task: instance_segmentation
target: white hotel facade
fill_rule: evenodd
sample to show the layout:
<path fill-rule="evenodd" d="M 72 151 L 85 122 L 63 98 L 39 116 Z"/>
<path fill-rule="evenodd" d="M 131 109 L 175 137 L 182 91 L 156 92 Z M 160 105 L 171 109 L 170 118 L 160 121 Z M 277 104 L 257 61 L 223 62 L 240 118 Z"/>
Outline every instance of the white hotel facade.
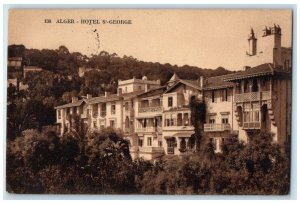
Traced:
<path fill-rule="evenodd" d="M 207 78 L 201 77 L 195 81 L 180 79 L 175 72 L 167 84 L 161 85 L 160 81 L 148 80 L 146 76 L 141 79 L 118 80 L 118 94 L 106 94 L 95 98 L 89 95 L 85 98 L 80 100 L 73 98 L 71 103 L 56 107 L 57 117 L 57 122 L 60 126 L 61 135 L 68 131 L 72 128 L 70 118 L 76 112 L 88 126 L 90 131 L 98 131 L 108 126 L 122 131 L 125 137 L 129 139 L 132 158 L 142 157 L 148 161 L 166 155 L 180 155 L 189 149 L 193 148 L 193 137 L 195 130 L 192 120 L 192 112 L 190 106 L 191 99 L 205 104 L 205 122 L 200 130 L 204 137 L 208 137 L 214 145 L 216 152 L 221 152 L 221 146 L 223 141 L 234 134 L 241 140 L 247 142 L 252 135 L 260 131 L 266 131 L 274 134 L 274 141 L 283 144 L 290 141 L 291 133 L 291 48 L 285 48 L 281 46 L 281 27 L 273 25 L 275 27 L 266 28 L 260 36 L 256 36 L 252 30 L 248 39 L 248 49 L 245 58 L 245 66 L 243 70 L 231 74 Z"/>

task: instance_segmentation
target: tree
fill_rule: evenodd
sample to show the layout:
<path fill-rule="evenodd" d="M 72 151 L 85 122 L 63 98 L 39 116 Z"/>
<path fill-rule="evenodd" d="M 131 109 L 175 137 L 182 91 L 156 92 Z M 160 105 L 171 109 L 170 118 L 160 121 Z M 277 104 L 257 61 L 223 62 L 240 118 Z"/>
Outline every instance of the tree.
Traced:
<path fill-rule="evenodd" d="M 191 116 L 191 122 L 194 127 L 195 131 L 195 132 L 193 136 L 195 142 L 195 146 L 196 150 L 199 150 L 200 148 L 200 143 L 205 141 L 200 141 L 202 140 L 203 130 L 204 122 L 205 124 L 206 109 L 204 101 L 200 101 L 195 98 L 196 97 L 191 97 L 190 100 Z"/>

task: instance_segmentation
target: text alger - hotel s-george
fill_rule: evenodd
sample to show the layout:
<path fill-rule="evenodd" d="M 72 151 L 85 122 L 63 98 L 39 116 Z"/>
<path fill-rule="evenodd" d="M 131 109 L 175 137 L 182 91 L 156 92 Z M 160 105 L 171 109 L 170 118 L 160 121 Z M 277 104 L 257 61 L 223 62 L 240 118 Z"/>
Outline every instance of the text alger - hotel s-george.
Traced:
<path fill-rule="evenodd" d="M 191 99 L 204 102 L 206 107 L 203 131 L 205 137 L 209 137 L 215 148 L 215 152 L 221 152 L 221 143 L 233 134 L 237 134 L 239 139 L 247 142 L 247 138 L 257 131 L 266 131 L 274 134 L 274 141 L 280 144 L 290 140 L 291 132 L 291 48 L 281 47 L 281 27 L 275 25 L 271 27 L 266 27 L 263 32 L 256 35 L 252 29 L 249 35 L 244 70 L 230 74 L 206 78 L 202 77 L 194 81 L 180 79 L 175 73 L 167 83 L 162 86 L 159 81 L 148 80 L 146 76 L 141 79 L 118 80 L 118 94 L 108 94 L 98 97 L 93 97 L 89 95 L 83 99 L 72 98 L 72 103 L 56 107 L 57 119 L 61 134 L 73 128 L 69 119 L 76 112 L 88 126 L 90 131 L 99 130 L 106 127 L 110 127 L 121 130 L 130 142 L 130 151 L 133 159 L 141 157 L 147 160 L 151 160 L 161 156 L 171 154 L 178 155 L 193 147 L 191 140 L 195 130 L 191 120 L 191 109 L 189 105 Z"/>

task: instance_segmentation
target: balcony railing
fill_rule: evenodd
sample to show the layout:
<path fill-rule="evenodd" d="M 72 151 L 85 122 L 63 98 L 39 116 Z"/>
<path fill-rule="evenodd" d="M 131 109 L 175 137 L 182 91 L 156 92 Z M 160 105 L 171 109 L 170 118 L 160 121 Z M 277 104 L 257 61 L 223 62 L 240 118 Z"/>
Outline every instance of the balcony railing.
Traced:
<path fill-rule="evenodd" d="M 102 117 L 106 117 L 106 111 L 101 111 L 100 117 L 101 116 Z"/>
<path fill-rule="evenodd" d="M 244 122 L 243 125 L 243 129 L 260 129 L 261 127 L 261 123 L 259 122 Z"/>
<path fill-rule="evenodd" d="M 265 91 L 261 92 L 261 100 L 267 100 L 271 99 L 271 91 Z"/>
<path fill-rule="evenodd" d="M 167 150 L 167 154 L 174 154 L 174 147 L 168 147 Z"/>
<path fill-rule="evenodd" d="M 231 128 L 230 124 L 216 124 L 212 123 L 214 124 L 204 124 L 204 132 L 212 132 L 223 131 L 230 130 Z"/>
<path fill-rule="evenodd" d="M 139 113 L 143 113 L 154 112 L 161 112 L 162 110 L 162 106 L 156 106 L 154 107 L 140 107 L 138 110 Z"/>
<path fill-rule="evenodd" d="M 124 132 L 127 133 L 131 132 L 131 129 L 129 128 L 124 128 Z"/>
<path fill-rule="evenodd" d="M 163 153 L 163 151 L 164 151 L 162 147 L 139 147 L 139 151 L 145 153 Z"/>
<path fill-rule="evenodd" d="M 136 127 L 136 132 L 162 132 L 162 128 L 160 127 L 138 127 L 137 129 Z"/>
<path fill-rule="evenodd" d="M 235 94 L 234 97 L 234 102 L 243 102 L 254 101 L 267 100 L 271 99 L 271 91 L 263 91 L 261 92 L 252 92 L 240 94 Z"/>
<path fill-rule="evenodd" d="M 189 130 L 193 131 L 194 130 L 194 126 L 190 125 L 186 126 L 165 126 L 164 125 L 163 130 L 174 131 Z"/>
<path fill-rule="evenodd" d="M 84 113 L 82 115 L 81 113 L 81 118 L 87 118 L 91 115 L 90 114 Z"/>

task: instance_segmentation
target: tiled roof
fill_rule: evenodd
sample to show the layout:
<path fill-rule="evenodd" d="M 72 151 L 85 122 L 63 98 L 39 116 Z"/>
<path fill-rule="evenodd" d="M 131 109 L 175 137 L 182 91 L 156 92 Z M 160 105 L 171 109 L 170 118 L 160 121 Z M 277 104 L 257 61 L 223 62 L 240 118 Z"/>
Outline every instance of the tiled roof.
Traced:
<path fill-rule="evenodd" d="M 148 97 L 164 93 L 165 89 L 166 91 L 166 86 L 161 86 L 161 87 L 150 89 L 149 91 L 141 93 L 136 96 L 140 97 Z"/>
<path fill-rule="evenodd" d="M 128 93 L 124 93 L 120 95 L 122 98 L 126 100 L 126 99 L 130 99 L 136 97 L 137 95 L 145 93 L 145 91 L 143 90 L 139 91 L 137 91 Z"/>
<path fill-rule="evenodd" d="M 227 75 L 221 75 L 223 76 L 219 76 L 211 77 L 207 78 L 204 83 L 204 90 L 209 90 L 218 89 L 222 88 L 233 87 L 234 84 L 231 82 L 224 81 L 224 77 L 229 76 Z"/>
<path fill-rule="evenodd" d="M 76 107 L 81 105 L 83 101 L 84 103 L 84 100 L 83 100 L 79 100 L 73 103 L 70 103 L 55 107 L 55 109 L 59 109 L 71 107 Z"/>
<path fill-rule="evenodd" d="M 88 104 L 92 104 L 104 102 L 108 102 L 115 101 L 121 99 L 121 98 L 120 94 L 119 96 L 116 94 L 110 94 L 112 95 L 108 95 L 107 97 L 104 96 L 94 97 L 90 99 L 86 100 Z"/>
<path fill-rule="evenodd" d="M 198 81 L 186 80 L 181 79 L 172 86 L 163 93 L 165 93 L 169 92 L 171 90 L 175 87 L 180 83 L 181 83 L 194 88 L 200 90 L 201 90 L 201 88 L 198 84 Z"/>
<path fill-rule="evenodd" d="M 224 78 L 225 81 L 234 81 L 234 80 L 247 78 L 260 76 L 273 74 L 274 73 L 274 69 L 271 63 L 266 63 L 264 64 L 258 65 L 258 66 L 246 69 L 247 70 L 237 72 L 233 74 L 230 74 L 225 77 Z"/>

